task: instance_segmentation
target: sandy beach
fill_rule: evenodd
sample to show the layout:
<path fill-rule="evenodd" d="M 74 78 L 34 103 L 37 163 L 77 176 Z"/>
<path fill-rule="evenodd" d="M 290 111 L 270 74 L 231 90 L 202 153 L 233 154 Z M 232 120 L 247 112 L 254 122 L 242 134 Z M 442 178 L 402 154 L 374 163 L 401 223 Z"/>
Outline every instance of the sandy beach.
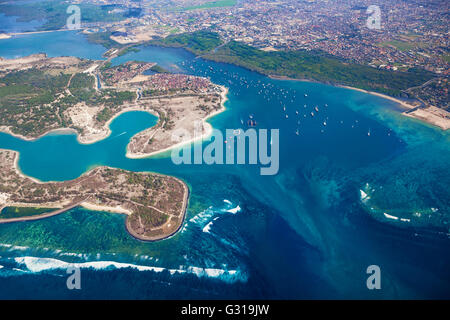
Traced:
<path fill-rule="evenodd" d="M 409 117 L 414 118 L 432 125 L 436 126 L 445 131 L 445 130 L 450 129 L 450 113 L 442 109 L 432 106 L 424 108 L 417 108 L 419 104 L 415 106 L 404 101 L 384 94 L 347 86 L 338 86 L 344 88 L 358 91 L 377 96 L 395 102 L 408 111 L 402 113 L 402 114 Z"/>
<path fill-rule="evenodd" d="M 442 109 L 432 106 L 425 108 L 420 108 L 416 110 L 412 111 L 411 110 L 416 108 L 421 104 L 414 105 L 400 99 L 380 93 L 375 92 L 353 87 L 342 85 L 334 85 L 334 86 L 357 91 L 377 96 L 394 102 L 398 104 L 405 109 L 411 112 L 402 112 L 403 115 L 413 118 L 417 119 L 440 128 L 440 129 L 445 130 L 450 129 L 450 113 Z M 304 82 L 310 82 L 321 83 L 319 82 L 307 79 L 298 79 L 292 78 L 285 76 L 269 75 L 269 78 L 279 80 L 299 81 Z"/>
<path fill-rule="evenodd" d="M 59 128 L 53 129 L 33 138 L 23 136 L 12 132 L 10 128 L 5 126 L 0 126 L 0 131 L 11 135 L 17 138 L 27 141 L 35 141 L 49 134 L 76 134 L 78 143 L 86 145 L 95 143 L 108 138 L 111 134 L 110 125 L 116 118 L 125 113 L 133 111 L 138 111 L 147 112 L 155 116 L 159 116 L 157 112 L 151 109 L 136 105 L 126 107 L 117 113 L 102 126 L 102 128 L 93 128 L 91 122 L 85 117 L 94 117 L 96 114 L 88 114 L 88 110 L 92 111 L 92 108 L 80 106 L 80 113 L 87 115 L 82 119 L 73 119 L 76 125 L 85 128 L 88 133 L 80 134 L 77 130 L 70 128 Z M 225 107 L 224 104 L 227 100 L 228 88 L 221 86 L 221 100 L 220 109 L 217 110 L 209 114 L 204 118 L 202 120 L 204 131 L 201 136 L 172 145 L 166 148 L 149 153 L 141 154 L 137 154 L 130 152 L 128 147 L 126 156 L 133 159 L 144 158 L 159 154 L 183 145 L 192 143 L 199 140 L 208 138 L 212 133 L 212 127 L 206 120 L 224 111 Z M 16 168 L 21 175 L 23 175 L 20 170 L 16 163 Z M 36 179 L 32 180 L 38 183 L 43 183 Z"/>
<path fill-rule="evenodd" d="M 224 105 L 227 100 L 228 88 L 224 87 L 225 86 L 220 86 L 222 90 L 220 96 L 221 94 L 221 108 L 211 113 L 202 119 L 202 123 L 204 130 L 201 136 L 186 140 L 180 142 L 172 145 L 166 148 L 149 153 L 141 154 L 137 154 L 130 152 L 127 147 L 127 152 L 126 157 L 132 159 L 136 159 L 147 158 L 155 155 L 160 154 L 173 149 L 205 139 L 211 136 L 213 129 L 211 125 L 206 121 L 210 118 L 214 117 L 216 115 L 221 113 L 226 110 Z"/>
<path fill-rule="evenodd" d="M 121 115 L 128 112 L 137 111 L 147 112 L 155 116 L 159 116 L 155 111 L 143 108 L 139 106 L 131 106 L 121 110 L 121 111 L 115 114 L 112 118 L 108 120 L 100 130 L 100 131 L 94 133 L 94 132 L 82 135 L 78 133 L 77 136 L 77 141 L 81 144 L 86 144 L 84 145 L 93 144 L 107 138 L 111 135 L 110 124 L 117 118 Z"/>
<path fill-rule="evenodd" d="M 390 100 L 399 104 L 403 107 L 407 109 L 412 109 L 417 107 L 399 99 L 383 94 L 371 91 L 363 90 L 365 89 L 356 88 L 348 86 L 343 86 L 339 85 L 338 87 L 346 88 L 347 89 L 354 90 L 365 93 L 373 95 L 386 99 Z"/>
<path fill-rule="evenodd" d="M 111 207 L 99 205 L 94 204 L 90 202 L 84 202 L 80 205 L 84 208 L 93 211 L 99 211 L 112 213 L 116 213 L 130 215 L 132 214 L 132 212 L 119 206 Z"/>
<path fill-rule="evenodd" d="M 81 206 L 89 210 L 122 214 L 127 216 L 127 227 L 133 236 L 141 240 L 160 240 L 173 235 L 179 230 L 184 220 L 189 197 L 189 189 L 185 182 L 175 177 L 149 172 L 138 172 L 131 175 L 153 176 L 158 179 L 161 185 L 157 188 L 149 189 L 141 182 L 130 182 L 130 172 L 108 167 L 99 167 L 86 172 L 79 178 L 62 182 L 34 183 L 34 179 L 21 174 L 17 167 L 19 152 L 0 148 L 0 168 L 2 173 L 0 181 L 1 189 L 8 192 L 0 192 L 0 212 L 4 207 L 31 208 L 48 208 L 47 212 L 31 215 L 4 218 L 0 217 L 0 224 L 6 223 L 37 220 L 55 216 Z M 133 214 L 137 212 L 139 216 L 152 214 L 156 211 L 167 216 L 167 220 L 162 224 L 149 226 L 147 222 L 143 222 Z M 156 201 L 154 206 L 138 202 L 144 196 L 150 196 Z M 35 190 L 42 190 L 41 195 L 34 195 Z M 14 194 L 15 190 L 25 190 L 21 193 Z M 137 231 L 132 229 L 138 227 Z"/>

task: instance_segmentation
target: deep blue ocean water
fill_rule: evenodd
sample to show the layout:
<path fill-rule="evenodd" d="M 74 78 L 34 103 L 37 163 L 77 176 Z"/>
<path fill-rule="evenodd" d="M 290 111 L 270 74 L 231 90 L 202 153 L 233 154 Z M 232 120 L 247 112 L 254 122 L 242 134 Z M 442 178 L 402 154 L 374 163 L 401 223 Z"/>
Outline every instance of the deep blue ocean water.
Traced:
<path fill-rule="evenodd" d="M 19 167 L 24 173 L 44 181 L 74 179 L 95 166 L 104 165 L 136 171 L 151 171 L 178 176 L 189 184 L 191 195 L 185 225 L 174 237 L 155 243 L 143 243 L 132 238 L 125 232 L 123 215 L 75 209 L 55 217 L 39 221 L 0 225 L 0 298 L 9 298 L 339 298 L 450 298 L 449 216 L 450 200 L 450 134 L 401 115 L 398 106 L 391 101 L 356 91 L 314 83 L 275 80 L 235 66 L 198 59 L 182 49 L 142 47 L 140 51 L 114 59 L 113 65 L 132 60 L 156 62 L 173 71 L 208 77 L 214 82 L 229 88 L 226 111 L 208 121 L 219 130 L 241 128 L 251 114 L 260 128 L 280 128 L 280 170 L 276 176 L 261 176 L 256 165 L 173 165 L 169 153 L 146 159 L 133 160 L 125 157 L 126 144 L 134 134 L 157 123 L 155 117 L 143 112 L 129 112 L 115 119 L 111 125 L 112 134 L 106 139 L 91 145 L 79 145 L 74 134 L 50 134 L 29 143 L 0 132 L 0 147 L 20 151 Z M 0 56 L 9 58 L 44 51 L 51 56 L 72 55 L 84 58 L 101 59 L 102 48 L 87 42 L 82 35 L 71 32 L 58 32 L 0 40 Z M 69 291 L 66 287 L 65 262 L 82 265 L 82 291 Z M 382 277 L 382 290 L 371 291 L 366 288 L 367 267 L 373 264 L 380 266 Z M 406 222 L 386 218 L 384 212 L 410 220 Z M 370 197 L 363 199 L 361 190 Z"/>

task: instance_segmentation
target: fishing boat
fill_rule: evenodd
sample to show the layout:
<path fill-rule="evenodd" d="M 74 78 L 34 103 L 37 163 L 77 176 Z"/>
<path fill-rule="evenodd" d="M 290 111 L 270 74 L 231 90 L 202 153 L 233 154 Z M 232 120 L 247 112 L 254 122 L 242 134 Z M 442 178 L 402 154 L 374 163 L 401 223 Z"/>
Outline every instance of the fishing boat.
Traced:
<path fill-rule="evenodd" d="M 253 115 L 249 115 L 249 118 L 247 122 L 247 126 L 250 127 L 255 127 L 257 124 L 256 120 L 253 119 Z"/>

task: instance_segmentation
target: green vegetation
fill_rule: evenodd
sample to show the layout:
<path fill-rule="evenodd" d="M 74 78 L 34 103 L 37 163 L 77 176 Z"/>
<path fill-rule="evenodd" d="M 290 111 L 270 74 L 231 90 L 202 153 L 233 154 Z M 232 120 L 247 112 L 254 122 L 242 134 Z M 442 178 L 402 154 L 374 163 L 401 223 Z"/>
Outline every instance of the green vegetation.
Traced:
<path fill-rule="evenodd" d="M 66 25 L 67 19 L 70 15 L 66 11 L 70 3 L 58 1 L 45 1 L 41 2 L 23 3 L 19 5 L 11 4 L 0 4 L 0 11 L 8 16 L 18 16 L 18 22 L 27 22 L 35 20 L 45 21 L 43 25 L 37 30 L 53 30 L 62 28 Z M 81 23 L 122 21 L 129 15 L 129 12 L 117 13 L 110 13 L 110 7 L 84 3 L 80 3 L 76 5 L 79 6 L 81 11 Z"/>
<path fill-rule="evenodd" d="M 408 51 L 414 48 L 425 48 L 427 45 L 425 43 L 419 42 L 409 42 L 396 40 L 393 40 L 389 41 L 380 43 L 381 46 L 386 47 L 392 46 L 401 51 Z"/>
<path fill-rule="evenodd" d="M 168 217 L 167 215 L 155 210 L 151 208 L 136 206 L 135 213 L 128 218 L 132 220 L 131 224 L 136 219 L 140 219 L 139 221 L 148 228 L 153 228 L 161 226 L 167 221 Z"/>
<path fill-rule="evenodd" d="M 94 76 L 83 73 L 76 73 L 73 77 L 70 83 L 69 89 L 71 93 L 79 102 L 83 101 L 87 101 L 91 99 L 95 94 L 94 85 L 95 83 Z"/>
<path fill-rule="evenodd" d="M 0 215 L 0 219 L 19 218 L 19 217 L 32 216 L 54 211 L 56 209 L 47 208 L 25 207 L 6 207 L 1 210 Z"/>
<path fill-rule="evenodd" d="M 156 64 L 157 65 L 155 65 L 148 70 L 150 70 L 157 73 L 169 73 L 171 72 L 167 70 L 160 66 Z"/>
<path fill-rule="evenodd" d="M 333 84 L 347 85 L 367 90 L 375 91 L 394 96 L 400 96 L 405 89 L 420 85 L 433 78 L 433 73 L 420 69 L 410 69 L 406 72 L 382 70 L 375 68 L 350 62 L 321 51 L 304 51 L 306 50 L 266 52 L 239 42 L 231 41 L 223 46 L 219 36 L 215 33 L 208 31 L 197 31 L 197 32 L 174 35 L 163 39 L 151 41 L 150 44 L 172 47 L 182 47 L 206 59 L 222 62 L 235 64 L 263 74 L 281 76 L 298 79 L 304 79 Z M 152 95 L 154 92 L 144 92 L 144 95 Z"/>
<path fill-rule="evenodd" d="M 230 7 L 236 5 L 237 1 L 235 0 L 218 0 L 216 1 L 208 2 L 200 5 L 184 7 L 182 10 L 186 11 L 200 9 L 207 9 L 225 7 Z"/>
<path fill-rule="evenodd" d="M 371 67 L 348 62 L 320 51 L 288 51 L 266 52 L 239 42 L 232 41 L 217 49 L 214 53 L 205 54 L 204 58 L 222 62 L 232 63 L 265 74 L 283 76 L 299 79 L 308 79 L 326 83 L 347 85 L 363 89 L 376 91 L 395 96 L 400 95 L 402 90 L 419 85 L 434 77 L 427 71 L 416 69 L 411 69 L 407 72 L 397 72 L 378 69 Z"/>
<path fill-rule="evenodd" d="M 125 48 L 125 49 L 120 51 L 117 55 L 119 57 L 124 55 L 128 53 L 135 52 L 135 53 L 140 51 L 140 49 L 133 47 L 127 47 L 129 48 Z"/>
<path fill-rule="evenodd" d="M 126 91 L 104 90 L 99 103 L 105 104 L 105 108 L 101 110 L 98 114 L 96 118 L 98 122 L 104 123 L 111 119 L 116 112 L 116 108 L 126 102 L 132 101 L 137 97 L 135 92 Z"/>
<path fill-rule="evenodd" d="M 114 40 L 110 39 L 110 37 L 112 33 L 110 32 L 99 32 L 97 33 L 90 33 L 86 35 L 86 37 L 89 42 L 99 44 L 103 46 L 107 49 L 116 48 L 120 48 L 122 45 L 114 41 Z"/>
<path fill-rule="evenodd" d="M 114 109 L 126 102 L 133 101 L 137 93 L 128 91 L 104 90 L 98 91 L 94 90 L 95 80 L 94 76 L 84 73 L 77 73 L 73 75 L 64 73 L 62 69 L 41 69 L 33 68 L 27 70 L 10 72 L 0 79 L 0 126 L 9 126 L 14 133 L 31 137 L 38 136 L 52 129 L 72 126 L 71 119 L 64 114 L 66 110 L 81 101 L 93 106 L 104 105 L 106 109 L 99 116 L 99 120 L 106 121 L 112 116 Z"/>
<path fill-rule="evenodd" d="M 205 31 L 197 31 L 192 33 L 186 33 L 174 35 L 170 35 L 163 39 L 153 40 L 149 42 L 149 44 L 170 47 L 182 47 L 192 52 L 197 55 L 201 55 L 210 51 L 222 44 L 222 42 L 218 34 L 213 32 Z"/>
<path fill-rule="evenodd" d="M 34 69 L 11 72 L 0 79 L 0 125 L 11 126 L 14 133 L 26 135 L 31 134 L 40 134 L 54 123 L 60 122 L 56 107 L 50 104 L 54 101 L 56 95 L 62 92 L 70 78 L 70 74 L 60 73 L 56 75 L 52 75 L 43 71 Z"/>
<path fill-rule="evenodd" d="M 442 60 L 447 62 L 450 63 L 450 54 L 445 54 L 447 55 L 442 55 L 441 58 Z"/>

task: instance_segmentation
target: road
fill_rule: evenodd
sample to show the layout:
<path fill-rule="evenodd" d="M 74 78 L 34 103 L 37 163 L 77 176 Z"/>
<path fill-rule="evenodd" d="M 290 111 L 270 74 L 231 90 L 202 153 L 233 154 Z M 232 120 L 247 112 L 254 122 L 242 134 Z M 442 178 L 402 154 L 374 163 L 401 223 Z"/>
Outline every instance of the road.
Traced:
<path fill-rule="evenodd" d="M 0 224 L 16 222 L 25 221 L 29 221 L 38 220 L 58 215 L 59 214 L 63 213 L 81 205 L 81 204 L 89 199 L 89 197 L 86 198 L 80 201 L 78 201 L 64 208 L 59 209 L 55 211 L 50 212 L 38 215 L 21 217 L 16 218 L 4 219 L 0 219 Z"/>

